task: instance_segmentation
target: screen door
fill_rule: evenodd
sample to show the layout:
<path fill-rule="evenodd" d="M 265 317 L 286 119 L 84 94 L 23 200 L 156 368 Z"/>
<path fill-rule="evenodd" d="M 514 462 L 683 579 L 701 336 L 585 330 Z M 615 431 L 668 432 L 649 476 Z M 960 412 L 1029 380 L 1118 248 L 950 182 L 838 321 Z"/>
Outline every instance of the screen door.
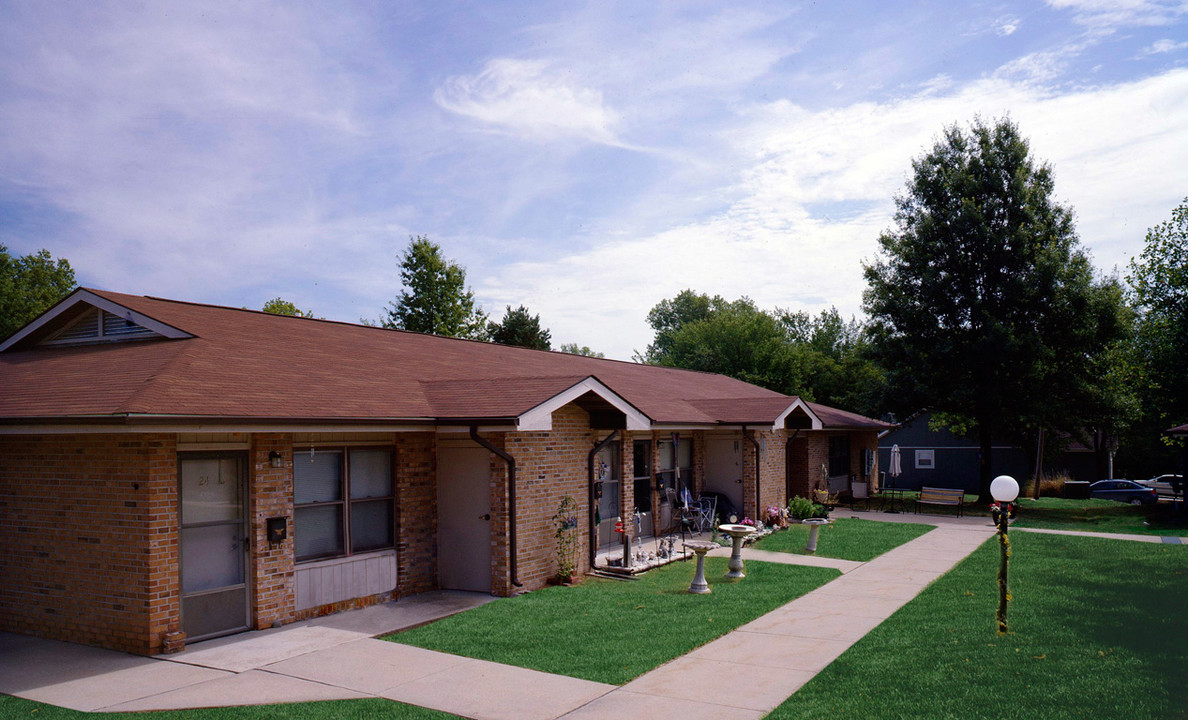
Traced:
<path fill-rule="evenodd" d="M 246 571 L 247 551 L 247 532 L 243 507 L 245 463 L 241 454 L 181 458 L 180 462 L 181 510 L 181 567 L 182 621 L 187 640 L 192 641 L 245 630 L 248 626 Z"/>

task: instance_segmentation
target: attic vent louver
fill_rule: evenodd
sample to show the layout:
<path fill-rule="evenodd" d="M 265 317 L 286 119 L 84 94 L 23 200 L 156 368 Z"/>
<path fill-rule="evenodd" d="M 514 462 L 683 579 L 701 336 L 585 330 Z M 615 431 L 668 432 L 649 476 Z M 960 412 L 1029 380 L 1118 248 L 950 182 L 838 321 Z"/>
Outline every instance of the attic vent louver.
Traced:
<path fill-rule="evenodd" d="M 46 345 L 57 345 L 80 344 L 160 337 L 157 333 L 132 321 L 98 308 L 92 308 L 81 315 L 77 320 L 40 343 Z"/>

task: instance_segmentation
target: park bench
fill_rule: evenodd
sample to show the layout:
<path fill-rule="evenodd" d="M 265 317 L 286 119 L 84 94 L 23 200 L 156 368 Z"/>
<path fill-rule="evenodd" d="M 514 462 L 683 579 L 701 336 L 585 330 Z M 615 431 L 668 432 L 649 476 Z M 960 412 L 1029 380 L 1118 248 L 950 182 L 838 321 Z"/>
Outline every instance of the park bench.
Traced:
<path fill-rule="evenodd" d="M 964 496 L 964 489 L 922 487 L 917 501 L 916 512 L 918 513 L 920 504 L 957 506 L 957 517 L 963 516 Z"/>

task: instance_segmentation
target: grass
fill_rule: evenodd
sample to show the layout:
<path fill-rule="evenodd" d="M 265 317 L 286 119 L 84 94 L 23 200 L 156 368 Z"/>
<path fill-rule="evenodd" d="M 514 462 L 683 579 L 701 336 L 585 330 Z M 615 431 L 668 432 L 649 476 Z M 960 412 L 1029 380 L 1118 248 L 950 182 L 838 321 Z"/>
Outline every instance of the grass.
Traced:
<path fill-rule="evenodd" d="M 1121 718 L 1188 719 L 1188 547 L 1081 537 L 1012 533 L 1010 635 L 995 635 L 997 544 L 992 539 L 855 645 L 767 717 L 771 720 L 832 718 L 1027 719 Z"/>
<path fill-rule="evenodd" d="M 368 699 L 185 710 L 127 713 L 87 713 L 0 694 L 0 717 L 9 720 L 24 718 L 31 720 L 296 720 L 462 720 L 458 716 L 442 712 L 381 699 Z"/>
<path fill-rule="evenodd" d="M 1058 498 L 1042 498 L 1035 500 L 1025 498 L 1019 501 L 1019 513 L 1015 525 L 1022 527 L 1152 535 L 1188 536 L 1188 523 L 1177 519 L 1172 504 L 1163 502 L 1150 506 L 1132 506 L 1112 500 L 1092 499 L 1075 500 Z"/>
<path fill-rule="evenodd" d="M 497 601 L 385 639 L 426 648 L 605 683 L 622 684 L 788 602 L 838 576 L 837 570 L 756 562 L 746 563 L 747 578 L 737 583 L 720 582 L 727 569 L 724 558 L 706 558 L 706 576 L 713 589 L 710 595 L 693 595 L 686 593 L 695 569 L 693 562 L 677 562 L 648 572 L 632 583 L 591 577 L 577 587 L 552 587 Z"/>
<path fill-rule="evenodd" d="M 820 527 L 816 556 L 835 558 L 865 562 L 918 537 L 933 529 L 933 525 L 885 522 L 855 518 L 836 518 L 832 524 Z M 755 549 L 791 553 L 806 554 L 805 547 L 810 529 L 806 525 L 794 524 L 787 529 L 777 532 L 760 539 L 752 545 Z"/>

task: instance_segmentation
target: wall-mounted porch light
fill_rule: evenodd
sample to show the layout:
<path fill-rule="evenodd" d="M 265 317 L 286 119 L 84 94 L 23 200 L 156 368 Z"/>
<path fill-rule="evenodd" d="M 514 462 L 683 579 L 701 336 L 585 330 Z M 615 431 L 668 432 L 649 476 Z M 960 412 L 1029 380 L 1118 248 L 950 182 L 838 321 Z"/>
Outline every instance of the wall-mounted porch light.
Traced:
<path fill-rule="evenodd" d="M 283 467 L 283 455 L 279 452 L 274 450 L 269 452 L 269 465 L 274 468 L 279 468 Z"/>

